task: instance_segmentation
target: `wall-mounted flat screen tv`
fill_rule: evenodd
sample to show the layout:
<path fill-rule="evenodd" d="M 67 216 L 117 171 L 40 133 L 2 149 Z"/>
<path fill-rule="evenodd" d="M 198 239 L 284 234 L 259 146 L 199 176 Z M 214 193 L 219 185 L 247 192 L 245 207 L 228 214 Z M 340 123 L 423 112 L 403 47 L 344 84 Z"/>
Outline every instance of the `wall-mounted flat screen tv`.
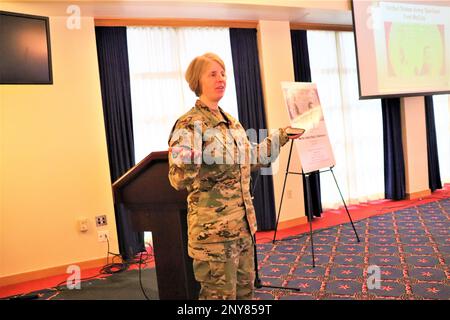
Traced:
<path fill-rule="evenodd" d="M 53 84 L 52 72 L 49 21 L 48 17 L 0 11 L 0 84 Z"/>

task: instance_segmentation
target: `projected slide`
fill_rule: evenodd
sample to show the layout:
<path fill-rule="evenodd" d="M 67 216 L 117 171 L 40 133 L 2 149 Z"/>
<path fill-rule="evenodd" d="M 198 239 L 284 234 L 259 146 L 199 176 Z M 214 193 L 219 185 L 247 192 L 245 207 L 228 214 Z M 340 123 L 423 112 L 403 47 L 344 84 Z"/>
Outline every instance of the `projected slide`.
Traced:
<path fill-rule="evenodd" d="M 409 80 L 413 76 L 425 77 L 430 76 L 433 78 L 437 76 L 445 76 L 444 43 L 444 30 L 442 25 L 429 25 L 407 24 L 385 22 L 385 26 L 386 35 L 387 59 L 388 63 L 387 68 L 387 77 L 404 77 Z M 386 66 L 379 65 L 383 68 L 380 72 L 386 71 Z"/>
<path fill-rule="evenodd" d="M 408 93 L 433 92 L 450 91 L 450 7 L 415 3 L 376 1 L 354 1 L 354 9 L 364 3 L 363 12 L 359 12 L 359 27 L 356 20 L 358 12 L 354 11 L 355 24 L 359 64 L 361 96 L 371 96 Z"/>

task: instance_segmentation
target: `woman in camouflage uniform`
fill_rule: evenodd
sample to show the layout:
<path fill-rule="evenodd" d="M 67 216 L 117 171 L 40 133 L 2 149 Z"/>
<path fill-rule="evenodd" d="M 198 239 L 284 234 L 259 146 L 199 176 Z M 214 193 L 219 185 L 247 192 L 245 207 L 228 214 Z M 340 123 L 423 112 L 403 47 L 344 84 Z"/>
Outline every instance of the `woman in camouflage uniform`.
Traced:
<path fill-rule="evenodd" d="M 201 284 L 199 299 L 252 299 L 255 276 L 253 237 L 257 229 L 255 213 L 250 195 L 250 171 L 261 166 L 261 159 L 268 158 L 267 165 L 278 156 L 280 146 L 284 145 L 289 139 L 285 129 L 280 129 L 268 137 L 260 145 L 251 145 L 241 124 L 218 106 L 226 87 L 225 63 L 214 53 L 208 53 L 193 59 L 186 72 L 186 79 L 193 92 L 199 97 L 194 107 L 176 121 L 169 138 L 169 181 L 176 190 L 187 189 L 188 193 L 188 253 L 194 259 L 193 267 L 196 280 Z"/>

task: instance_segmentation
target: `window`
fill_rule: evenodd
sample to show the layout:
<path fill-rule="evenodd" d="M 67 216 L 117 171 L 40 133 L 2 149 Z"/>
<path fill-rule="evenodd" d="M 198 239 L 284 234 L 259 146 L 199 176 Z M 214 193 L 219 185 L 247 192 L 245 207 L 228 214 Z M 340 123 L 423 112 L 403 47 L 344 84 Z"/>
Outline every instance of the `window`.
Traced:
<path fill-rule="evenodd" d="M 442 183 L 450 183 L 450 95 L 435 95 L 433 97 L 435 120 L 438 155 L 440 172 L 441 179 Z"/>
<path fill-rule="evenodd" d="M 168 136 L 176 120 L 194 106 L 196 99 L 195 94 L 190 90 L 184 77 L 185 72 L 192 59 L 207 52 L 214 52 L 222 58 L 226 66 L 227 78 L 227 92 L 219 105 L 238 120 L 237 106 L 229 32 L 229 28 L 180 28 L 158 27 L 128 27 L 127 32 L 131 90 L 136 163 L 152 152 L 167 150 L 168 146 Z"/>
<path fill-rule="evenodd" d="M 317 86 L 330 140 L 336 160 L 334 171 L 345 200 L 351 204 L 384 198 L 384 170 L 383 137 L 381 102 L 379 99 L 373 100 L 359 100 L 356 63 L 353 32 L 308 31 L 308 46 L 312 80 Z M 321 197 L 323 208 L 337 208 L 343 204 L 331 173 L 321 173 Z"/>

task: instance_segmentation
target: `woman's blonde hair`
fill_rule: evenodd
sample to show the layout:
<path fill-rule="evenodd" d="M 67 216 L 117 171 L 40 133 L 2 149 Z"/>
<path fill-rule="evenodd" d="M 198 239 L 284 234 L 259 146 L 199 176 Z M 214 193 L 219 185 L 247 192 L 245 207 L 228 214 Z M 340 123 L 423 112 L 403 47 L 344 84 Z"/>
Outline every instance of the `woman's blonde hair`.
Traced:
<path fill-rule="evenodd" d="M 190 88 L 196 95 L 198 98 L 202 93 L 200 83 L 200 79 L 207 66 L 213 61 L 218 62 L 225 71 L 225 65 L 221 58 L 217 55 L 209 52 L 195 58 L 191 62 L 187 69 L 185 76 L 186 80 L 188 83 Z"/>

